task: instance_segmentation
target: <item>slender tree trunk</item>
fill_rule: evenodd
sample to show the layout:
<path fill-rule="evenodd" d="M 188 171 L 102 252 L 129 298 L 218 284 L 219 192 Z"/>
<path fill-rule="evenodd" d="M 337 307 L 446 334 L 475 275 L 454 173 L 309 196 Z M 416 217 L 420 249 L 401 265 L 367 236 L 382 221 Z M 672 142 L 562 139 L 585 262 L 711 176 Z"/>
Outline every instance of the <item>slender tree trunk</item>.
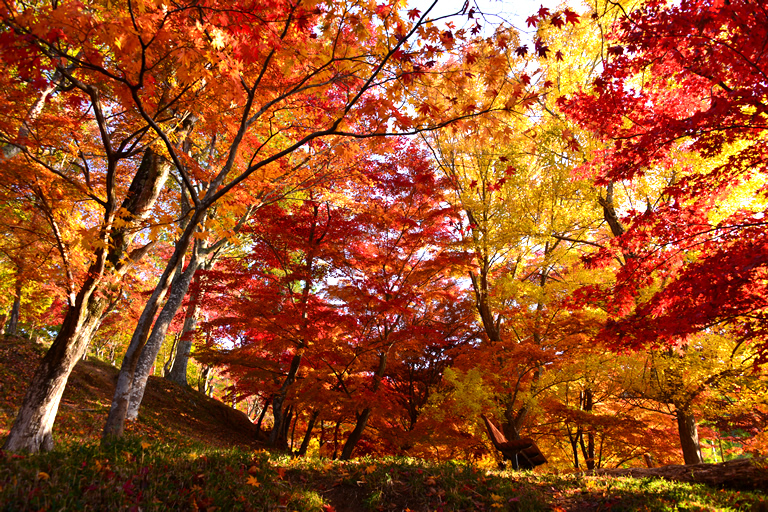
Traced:
<path fill-rule="evenodd" d="M 594 431 L 592 426 L 588 424 L 586 433 L 587 441 L 585 445 L 583 432 L 580 438 L 580 443 L 585 462 L 588 470 L 591 470 L 595 468 L 595 446 Z M 594 403 L 594 398 L 591 389 L 587 389 L 582 393 L 581 400 L 581 407 L 583 411 L 590 412 L 593 410 Z"/>
<path fill-rule="evenodd" d="M 124 357 L 112 402 L 102 435 L 102 444 L 108 444 L 112 438 L 121 438 L 124 431 L 126 416 L 130 400 L 131 386 L 140 355 L 148 339 L 153 321 L 170 285 L 172 277 L 192 242 L 193 234 L 197 231 L 199 222 L 205 214 L 203 208 L 194 211 L 186 229 L 177 242 L 173 253 L 152 295 L 147 302 L 138 321 L 132 337 Z"/>
<path fill-rule="evenodd" d="M 362 412 L 357 414 L 357 420 L 354 428 L 344 445 L 341 456 L 341 460 L 349 460 L 356 445 L 359 441 L 370 417 L 372 411 L 370 407 L 366 407 Z M 379 365 L 374 375 L 373 392 L 376 393 L 380 387 L 380 383 L 386 369 L 387 361 L 387 353 L 383 352 L 379 354 Z"/>
<path fill-rule="evenodd" d="M 269 407 L 269 405 L 271 401 L 271 399 L 267 399 L 263 405 L 263 407 L 260 414 L 256 426 L 257 424 L 257 435 L 261 433 L 261 429 L 263 420 Z"/>
<path fill-rule="evenodd" d="M 340 428 L 341 424 L 341 420 L 337 420 L 334 431 L 333 441 L 334 445 L 334 450 L 332 455 L 332 459 L 336 460 L 338 453 L 338 447 L 339 443 L 338 441 Z"/>
<path fill-rule="evenodd" d="M 199 305 L 197 301 L 199 293 L 194 291 L 187 309 L 181 335 L 176 347 L 176 354 L 171 369 L 166 378 L 184 386 L 189 386 L 187 379 L 187 375 L 188 365 L 195 334 L 197 327 L 197 320 L 199 309 Z"/>
<path fill-rule="evenodd" d="M 274 422 L 273 428 L 269 440 L 269 445 L 283 449 L 287 447 L 287 439 L 282 435 L 285 429 L 285 423 L 286 415 L 283 410 L 283 406 L 289 389 L 294 382 L 301 363 L 302 355 L 298 353 L 293 356 L 289 370 L 281 387 L 274 396 L 272 403 Z"/>
<path fill-rule="evenodd" d="M 690 410 L 684 407 L 676 407 L 676 416 L 681 446 L 683 452 L 684 460 L 686 465 L 703 463 L 698 434 L 697 423 L 693 414 Z"/>
<path fill-rule="evenodd" d="M 212 368 L 210 365 L 205 365 L 201 370 L 200 375 L 198 379 L 198 391 L 203 394 L 207 394 L 208 381 Z"/>
<path fill-rule="evenodd" d="M 161 348 L 171 322 L 181 306 L 190 284 L 200 262 L 201 256 L 195 251 L 186 268 L 183 272 L 177 273 L 171 284 L 171 289 L 167 300 L 154 324 L 152 331 L 139 357 L 130 390 L 130 398 L 125 419 L 132 421 L 136 420 L 151 369 Z M 116 394 L 123 391 L 116 389 Z"/>
<path fill-rule="evenodd" d="M 576 431 L 575 435 L 571 433 L 569 427 L 568 432 L 569 442 L 571 446 L 574 464 L 574 469 L 579 469 L 579 457 L 578 446 L 582 433 L 580 428 Z"/>
<path fill-rule="evenodd" d="M 312 432 L 316 421 L 319 415 L 319 411 L 315 410 L 311 414 L 308 422 L 306 431 L 299 450 L 297 454 L 299 456 L 305 456 L 312 436 Z"/>
<path fill-rule="evenodd" d="M 169 374 L 175 359 L 175 355 L 176 351 L 182 332 L 177 332 L 173 339 L 173 341 L 170 348 L 168 357 L 163 365 L 163 372 L 162 374 L 163 378 L 167 378 Z"/>
<path fill-rule="evenodd" d="M 20 277 L 17 276 L 14 293 L 14 299 L 6 330 L 7 335 L 15 336 L 17 335 L 20 312 L 20 307 L 22 283 Z"/>

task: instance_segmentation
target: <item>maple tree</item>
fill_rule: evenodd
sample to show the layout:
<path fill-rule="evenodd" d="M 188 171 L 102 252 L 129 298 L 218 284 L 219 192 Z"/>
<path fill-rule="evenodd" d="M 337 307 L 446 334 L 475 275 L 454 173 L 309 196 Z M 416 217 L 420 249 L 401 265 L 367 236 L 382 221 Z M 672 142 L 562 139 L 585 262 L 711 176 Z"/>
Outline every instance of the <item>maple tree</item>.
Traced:
<path fill-rule="evenodd" d="M 386 160 L 357 163 L 363 182 L 337 180 L 309 190 L 304 198 L 286 199 L 287 205 L 266 207 L 247 227 L 251 249 L 244 257 L 230 260 L 222 270 L 206 272 L 208 304 L 217 299 L 218 319 L 209 323 L 240 348 L 223 349 L 207 357 L 227 364 L 228 372 L 236 378 L 235 390 L 244 394 L 258 393 L 270 396 L 274 420 L 270 443 L 285 445 L 287 422 L 301 404 L 312 404 L 314 421 L 329 414 L 327 409 L 318 405 L 324 387 L 337 388 L 337 397 L 325 397 L 339 402 L 338 392 L 351 405 L 356 424 L 340 456 L 349 458 L 373 411 L 373 406 L 392 401 L 380 391 L 389 360 L 397 350 L 405 350 L 407 332 L 413 337 L 421 328 L 407 320 L 428 312 L 419 307 L 425 295 L 446 293 L 440 285 L 432 291 L 431 283 L 451 264 L 439 256 L 450 214 L 439 203 L 438 189 L 422 153 L 402 142 L 391 147 L 391 153 Z M 419 351 L 421 337 L 409 342 Z"/>
<path fill-rule="evenodd" d="M 347 382 L 343 382 L 344 372 L 336 373 L 345 395 L 354 401 L 354 427 L 342 449 L 341 458 L 349 459 L 376 407 L 396 396 L 385 378 L 390 363 L 411 346 L 419 348 L 431 331 L 429 324 L 442 304 L 454 302 L 457 292 L 452 276 L 461 268 L 461 261 L 446 247 L 452 235 L 450 227 L 455 220 L 450 209 L 441 204 L 438 184 L 424 161 L 411 166 L 411 173 L 408 177 L 394 168 L 380 178 L 384 200 L 371 202 L 369 209 L 354 217 L 355 222 L 362 226 L 365 234 L 348 247 L 337 285 L 330 290 L 333 298 L 344 301 L 345 308 L 354 321 L 351 326 L 353 355 L 357 363 L 356 372 L 349 372 L 350 362 L 346 363 Z"/>

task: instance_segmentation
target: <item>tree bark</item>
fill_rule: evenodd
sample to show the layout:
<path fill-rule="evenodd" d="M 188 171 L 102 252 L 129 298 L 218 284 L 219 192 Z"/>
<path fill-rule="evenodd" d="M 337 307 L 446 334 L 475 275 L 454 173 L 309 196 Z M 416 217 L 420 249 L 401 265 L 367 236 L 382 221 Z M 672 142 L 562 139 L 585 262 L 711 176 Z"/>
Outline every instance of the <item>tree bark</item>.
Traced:
<path fill-rule="evenodd" d="M 14 293 L 14 300 L 8 321 L 6 330 L 6 334 L 12 336 L 17 336 L 18 325 L 20 314 L 20 307 L 22 283 L 20 277 L 17 275 L 16 283 Z"/>
<path fill-rule="evenodd" d="M 102 435 L 102 444 L 109 444 L 112 439 L 121 437 L 124 431 L 126 414 L 130 400 L 131 386 L 140 355 L 148 339 L 154 318 L 168 290 L 173 275 L 192 242 L 193 234 L 197 231 L 199 223 L 205 213 L 205 209 L 199 209 L 194 211 L 186 229 L 177 242 L 173 253 L 164 271 L 151 296 L 148 300 L 139 319 L 124 357 L 118 377 L 118 380 L 112 402 Z"/>
<path fill-rule="evenodd" d="M 366 407 L 362 412 L 357 414 L 356 423 L 355 427 L 345 443 L 342 452 L 340 460 L 349 460 L 356 445 L 359 441 L 370 417 L 372 410 L 370 407 Z M 376 393 L 380 386 L 381 378 L 383 378 L 387 363 L 387 353 L 383 352 L 379 354 L 379 365 L 374 375 L 373 392 Z"/>
<path fill-rule="evenodd" d="M 257 435 L 261 435 L 261 429 L 263 420 L 269 407 L 269 405 L 271 401 L 271 399 L 267 399 L 264 403 L 257 422 Z"/>
<path fill-rule="evenodd" d="M 676 410 L 676 416 L 680 441 L 685 463 L 687 465 L 704 463 L 700 447 L 696 420 L 692 412 L 686 408 L 679 406 Z"/>
<path fill-rule="evenodd" d="M 580 436 L 579 440 L 584 459 L 588 470 L 592 470 L 595 469 L 595 440 L 593 427 L 588 426 L 586 431 L 587 441 L 586 446 L 584 442 L 584 431 L 580 432 Z M 582 393 L 581 400 L 581 406 L 582 410 L 589 412 L 593 411 L 594 401 L 593 393 L 591 389 L 587 389 Z"/>
<path fill-rule="evenodd" d="M 273 410 L 274 424 L 269 440 L 269 445 L 283 449 L 287 447 L 287 439 L 282 435 L 285 430 L 285 424 L 286 414 L 283 410 L 283 406 L 289 389 L 294 382 L 301 363 L 302 355 L 298 353 L 293 356 L 289 370 L 280 388 L 273 397 L 272 406 Z"/>
<path fill-rule="evenodd" d="M 367 407 L 361 412 L 357 414 L 355 426 L 344 445 L 341 453 L 340 460 L 349 460 L 357 443 L 358 443 L 366 426 L 371 414 L 371 408 Z"/>
<path fill-rule="evenodd" d="M 312 436 L 312 432 L 316 421 L 319 415 L 319 411 L 316 410 L 311 413 L 308 423 L 306 431 L 299 450 L 297 454 L 299 456 L 305 456 Z"/>
<path fill-rule="evenodd" d="M 163 343 L 169 327 L 174 317 L 180 308 L 193 277 L 199 265 L 201 257 L 197 251 L 195 251 L 185 270 L 174 277 L 167 300 L 154 324 L 152 331 L 139 357 L 133 379 L 130 383 L 130 398 L 126 413 L 125 420 L 133 421 L 137 419 L 138 413 L 152 367 Z M 126 391 L 116 389 L 115 395 Z"/>
<path fill-rule="evenodd" d="M 192 301 L 189 305 L 186 313 L 181 335 L 176 347 L 176 352 L 171 369 L 166 378 L 171 381 L 175 382 L 184 386 L 189 386 L 187 378 L 188 365 L 195 334 L 197 327 L 197 319 L 199 307 L 196 301 L 196 297 L 192 297 Z"/>
<path fill-rule="evenodd" d="M 203 394 L 208 395 L 208 385 L 211 377 L 212 369 L 212 365 L 205 365 L 201 370 L 200 375 L 198 379 L 198 391 Z"/>
<path fill-rule="evenodd" d="M 67 311 L 61 330 L 35 372 L 10 432 L 3 446 L 3 450 L 12 451 L 25 450 L 33 453 L 54 449 L 52 431 L 61 398 L 69 375 L 79 360 L 89 341 L 92 328 L 98 317 L 88 314 L 87 305 L 96 287 L 95 278 L 91 277 L 86 285 L 81 288 L 76 305 Z"/>

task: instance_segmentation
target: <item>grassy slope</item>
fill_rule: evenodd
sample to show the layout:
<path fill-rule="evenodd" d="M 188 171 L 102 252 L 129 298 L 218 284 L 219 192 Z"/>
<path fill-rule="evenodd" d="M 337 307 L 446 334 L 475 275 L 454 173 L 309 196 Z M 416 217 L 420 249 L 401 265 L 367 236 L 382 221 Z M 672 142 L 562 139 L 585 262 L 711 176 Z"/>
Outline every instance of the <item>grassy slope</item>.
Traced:
<path fill-rule="evenodd" d="M 714 490 L 704 486 L 625 478 L 491 472 L 460 464 L 438 464 L 406 459 L 361 459 L 346 463 L 317 459 L 302 460 L 265 452 L 255 438 L 254 428 L 243 415 L 214 400 L 152 377 L 138 423 L 132 426 L 124 442 L 107 450 L 98 447 L 97 440 L 106 415 L 117 370 L 98 361 L 79 364 L 70 380 L 56 424 L 57 451 L 47 454 L 25 456 L 0 452 L 0 510 L 314 510 L 319 511 L 398 510 L 574 510 L 755 510 L 768 512 L 768 499 L 765 495 Z M 7 434 L 27 382 L 42 352 L 24 341 L 0 340 L 0 438 Z"/>

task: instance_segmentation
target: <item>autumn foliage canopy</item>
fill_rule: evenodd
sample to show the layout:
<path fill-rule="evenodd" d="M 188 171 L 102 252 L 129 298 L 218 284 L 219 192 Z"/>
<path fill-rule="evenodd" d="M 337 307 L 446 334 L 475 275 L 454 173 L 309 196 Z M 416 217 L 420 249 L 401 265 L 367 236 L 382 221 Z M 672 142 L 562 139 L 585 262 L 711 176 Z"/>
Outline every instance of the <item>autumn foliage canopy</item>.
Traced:
<path fill-rule="evenodd" d="M 243 408 L 272 447 L 347 459 L 363 452 L 477 460 L 494 456 L 480 416 L 492 416 L 507 438 L 533 437 L 553 465 L 580 468 L 639 463 L 646 452 L 664 462 L 703 462 L 702 447 L 717 447 L 715 459 L 766 450 L 768 267 L 767 193 L 768 10 L 759 0 L 652 0 L 536 9 L 519 28 L 468 2 L 449 15 L 399 2 L 291 0 L 90 1 L 5 2 L 0 7 L 0 201 L 0 273 L 7 334 L 44 338 L 50 346 L 5 441 L 4 449 L 38 451 L 53 447 L 55 417 L 68 376 L 83 355 L 103 356 L 122 366 L 102 438 L 107 445 L 137 418 L 147 380 L 154 372 Z"/>

